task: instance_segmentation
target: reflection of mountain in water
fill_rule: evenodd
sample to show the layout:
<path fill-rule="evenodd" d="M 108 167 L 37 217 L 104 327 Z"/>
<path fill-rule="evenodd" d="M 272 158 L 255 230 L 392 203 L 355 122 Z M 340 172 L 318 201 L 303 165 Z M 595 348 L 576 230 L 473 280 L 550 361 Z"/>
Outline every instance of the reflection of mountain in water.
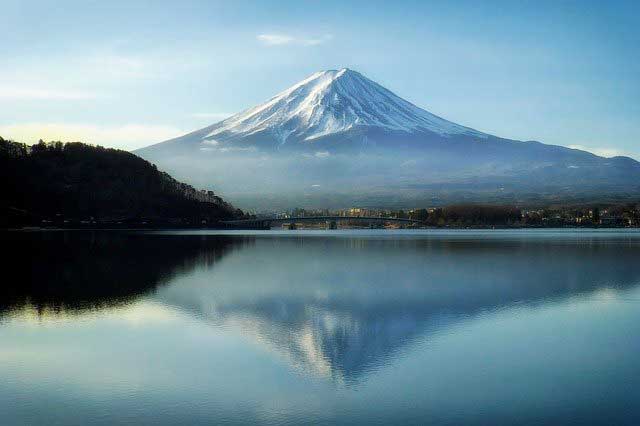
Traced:
<path fill-rule="evenodd" d="M 296 237 L 246 237 L 106 232 L 59 232 L 53 233 L 12 233 L 1 235 L 12 249 L 7 260 L 6 278 L 0 288 L 0 313 L 33 305 L 40 311 L 80 312 L 131 303 L 146 295 L 206 321 L 242 334 L 280 354 L 297 369 L 347 382 L 355 382 L 410 347 L 413 341 L 448 331 L 453 326 L 488 311 L 512 307 L 516 304 L 533 305 L 608 289 L 622 290 L 640 283 L 640 238 L 620 236 L 616 238 L 562 238 L 465 238 L 433 235 L 419 238 Z"/>
<path fill-rule="evenodd" d="M 10 250 L 5 256 L 6 263 L 4 284 L 0 285 L 0 313 L 28 305 L 40 312 L 79 312 L 131 303 L 143 295 L 154 291 L 158 285 L 167 283 L 175 276 L 187 273 L 197 265 L 212 266 L 231 248 L 232 243 L 239 243 L 243 241 L 217 237 L 206 237 L 198 238 L 182 236 L 148 235 L 113 231 L 77 232 L 62 232 L 4 233 L 0 236 Z"/>
<path fill-rule="evenodd" d="M 316 238 L 256 239 L 256 244 L 229 256 L 208 274 L 161 289 L 157 295 L 163 302 L 184 307 L 217 324 L 237 329 L 284 355 L 293 365 L 301 370 L 350 382 L 385 364 L 417 338 L 446 331 L 448 327 L 485 312 L 521 304 L 536 304 L 551 300 L 558 300 L 607 288 L 621 289 L 640 283 L 640 266 L 635 261 L 640 249 L 639 242 L 585 240 L 571 241 L 474 240 L 420 239 L 392 240 Z"/>

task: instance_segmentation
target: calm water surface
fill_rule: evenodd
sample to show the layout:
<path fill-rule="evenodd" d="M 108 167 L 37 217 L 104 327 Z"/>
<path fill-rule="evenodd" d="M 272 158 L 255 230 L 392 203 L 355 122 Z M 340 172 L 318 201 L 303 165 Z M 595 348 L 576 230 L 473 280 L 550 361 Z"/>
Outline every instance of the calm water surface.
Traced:
<path fill-rule="evenodd" d="M 0 425 L 189 424 L 604 424 L 640 425 L 640 232 L 512 231 L 311 231 L 239 233 L 185 232 L 68 232 L 0 233 L 3 245 L 11 250 L 3 260 L 4 279 L 0 285 Z"/>

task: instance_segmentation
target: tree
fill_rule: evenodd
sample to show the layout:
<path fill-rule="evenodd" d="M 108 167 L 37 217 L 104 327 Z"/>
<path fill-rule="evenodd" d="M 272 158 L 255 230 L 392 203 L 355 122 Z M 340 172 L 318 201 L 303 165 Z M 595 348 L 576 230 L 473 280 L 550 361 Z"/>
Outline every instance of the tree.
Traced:
<path fill-rule="evenodd" d="M 178 220 L 182 223 L 201 223 L 203 219 L 208 223 L 214 223 L 222 219 L 241 216 L 237 210 L 212 192 L 201 191 L 177 181 L 167 174 L 158 170 L 153 165 L 129 152 L 86 145 L 81 143 L 66 143 L 58 142 L 47 144 L 41 140 L 28 151 L 25 145 L 1 139 L 0 144 L 0 189 L 3 193 L 0 207 L 28 212 L 23 217 L 43 218 L 60 217 L 74 221 L 86 219 L 92 216 L 105 221 L 137 220 L 142 217 L 158 221 Z"/>

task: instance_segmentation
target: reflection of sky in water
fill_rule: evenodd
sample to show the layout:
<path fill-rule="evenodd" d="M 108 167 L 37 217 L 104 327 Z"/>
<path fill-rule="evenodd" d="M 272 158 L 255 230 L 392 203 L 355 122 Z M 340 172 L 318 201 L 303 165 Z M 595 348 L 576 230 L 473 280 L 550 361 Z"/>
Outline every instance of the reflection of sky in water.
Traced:
<path fill-rule="evenodd" d="M 424 239 L 276 238 L 247 238 L 197 250 L 196 262 L 182 259 L 157 284 L 131 299 L 121 295 L 87 309 L 66 308 L 60 303 L 15 302 L 0 319 L 0 409 L 14 419 L 68 423 L 91 417 L 96 423 L 129 422 L 144 419 L 165 423 L 232 423 L 248 419 L 265 422 L 420 422 L 425 419 L 454 423 L 534 422 L 608 419 L 610 423 L 631 423 L 638 418 L 638 365 L 640 305 L 640 267 L 636 261 L 640 239 L 616 238 L 574 241 L 541 239 L 458 240 L 444 237 Z M 156 240 L 160 247 L 172 241 Z"/>

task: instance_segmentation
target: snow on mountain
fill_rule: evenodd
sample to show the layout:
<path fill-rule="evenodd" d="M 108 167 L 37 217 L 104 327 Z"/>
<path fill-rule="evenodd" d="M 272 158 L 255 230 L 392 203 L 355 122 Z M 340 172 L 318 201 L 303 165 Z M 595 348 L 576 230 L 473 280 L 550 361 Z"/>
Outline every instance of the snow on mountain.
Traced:
<path fill-rule="evenodd" d="M 430 113 L 401 98 L 378 84 L 355 71 L 345 68 L 339 70 L 332 70 L 317 72 L 262 104 L 237 114 L 211 127 L 203 140 L 211 140 L 244 137 L 264 132 L 271 132 L 281 144 L 291 140 L 311 141 L 318 138 L 347 131 L 357 127 L 374 127 L 379 129 L 412 133 L 428 131 L 442 136 L 453 135 L 465 135 L 483 138 L 488 136 L 476 130 L 453 123 Z"/>
<path fill-rule="evenodd" d="M 340 206 L 369 202 L 378 205 L 422 202 L 471 200 L 537 198 L 541 196 L 584 199 L 597 194 L 640 194 L 640 163 L 624 157 L 604 158 L 584 151 L 530 141 L 526 142 L 500 138 L 448 121 L 412 104 L 357 72 L 346 69 L 318 72 L 263 103 L 220 122 L 177 138 L 141 149 L 135 152 L 177 177 L 195 185 L 214 189 L 241 207 L 274 206 L 279 202 L 281 206 Z"/>

